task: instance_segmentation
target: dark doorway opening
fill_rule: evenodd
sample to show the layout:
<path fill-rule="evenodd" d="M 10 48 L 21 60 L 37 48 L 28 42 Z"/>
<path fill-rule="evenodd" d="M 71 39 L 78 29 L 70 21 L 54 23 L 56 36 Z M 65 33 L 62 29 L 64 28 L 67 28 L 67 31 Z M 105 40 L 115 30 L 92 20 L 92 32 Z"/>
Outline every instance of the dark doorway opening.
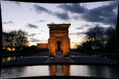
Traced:
<path fill-rule="evenodd" d="M 61 46 L 61 42 L 59 40 L 57 43 L 57 56 L 62 56 Z"/>
<path fill-rule="evenodd" d="M 61 47 L 59 46 L 61 46 L 61 42 L 57 42 L 58 49 L 56 50 L 61 51 Z"/>

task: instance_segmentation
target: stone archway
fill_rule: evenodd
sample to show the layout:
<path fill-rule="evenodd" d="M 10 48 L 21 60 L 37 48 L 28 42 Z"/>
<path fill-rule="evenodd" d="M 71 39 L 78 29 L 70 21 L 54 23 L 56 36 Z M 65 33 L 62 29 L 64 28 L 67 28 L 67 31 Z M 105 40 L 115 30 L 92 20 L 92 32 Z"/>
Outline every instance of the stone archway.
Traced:
<path fill-rule="evenodd" d="M 70 25 L 71 24 L 48 24 L 50 31 L 49 32 L 50 36 L 48 40 L 48 44 L 49 54 L 51 56 L 55 56 L 53 57 L 57 56 L 57 53 L 60 49 L 60 54 L 62 51 L 62 56 L 68 56 L 68 54 L 70 50 L 70 40 L 68 34 L 68 29 Z"/>

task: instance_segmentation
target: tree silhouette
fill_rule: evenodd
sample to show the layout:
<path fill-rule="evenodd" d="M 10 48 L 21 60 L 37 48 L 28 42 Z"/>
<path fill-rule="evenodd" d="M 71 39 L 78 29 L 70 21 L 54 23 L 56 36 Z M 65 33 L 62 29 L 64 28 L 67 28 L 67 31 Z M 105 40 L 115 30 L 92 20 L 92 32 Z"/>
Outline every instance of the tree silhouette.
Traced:
<path fill-rule="evenodd" d="M 107 29 L 105 33 L 106 37 L 107 35 L 108 40 L 116 36 L 116 29 L 115 29 L 111 27 L 107 28 Z"/>
<path fill-rule="evenodd" d="M 25 32 L 21 30 L 19 30 L 16 34 L 15 38 L 16 36 L 16 41 L 15 45 L 17 46 L 17 50 L 21 50 L 23 47 L 27 46 L 28 42 L 27 37 L 28 34 Z"/>
<path fill-rule="evenodd" d="M 82 44 L 82 49 L 87 50 L 91 50 L 92 48 L 92 42 L 91 41 L 87 41 L 83 43 Z"/>
<path fill-rule="evenodd" d="M 5 35 L 4 33 L 2 38 L 4 39 L 2 39 L 3 43 L 3 47 L 6 47 L 6 43 L 8 48 L 9 47 L 12 49 L 13 48 L 17 49 L 15 50 L 18 51 L 22 49 L 23 47 L 28 46 L 28 42 L 29 44 L 27 37 L 28 34 L 24 31 L 20 30 L 18 31 L 12 31 L 6 34 L 8 35 Z"/>
<path fill-rule="evenodd" d="M 118 46 L 117 42 L 117 38 L 116 29 L 115 29 L 111 27 L 109 27 L 106 32 L 107 37 L 107 41 L 108 41 L 106 45 L 106 50 L 109 52 L 116 52 L 118 50 L 117 47 Z"/>
<path fill-rule="evenodd" d="M 89 40 L 91 44 L 89 45 L 93 45 L 91 47 L 95 49 L 101 48 L 103 44 L 103 38 L 104 28 L 99 26 L 100 25 L 96 25 L 95 27 L 88 29 L 87 33 L 86 31 L 86 37 L 88 42 Z"/>

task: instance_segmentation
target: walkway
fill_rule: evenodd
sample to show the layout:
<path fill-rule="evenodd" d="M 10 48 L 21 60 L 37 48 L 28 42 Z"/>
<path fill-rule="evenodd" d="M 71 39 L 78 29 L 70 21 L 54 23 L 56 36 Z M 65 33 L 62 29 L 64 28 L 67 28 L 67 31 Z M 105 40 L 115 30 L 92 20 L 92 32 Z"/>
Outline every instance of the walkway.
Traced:
<path fill-rule="evenodd" d="M 40 54 L 36 54 L 38 55 L 25 57 L 21 58 L 18 58 L 14 60 L 2 63 L 2 67 L 9 66 L 17 66 L 32 65 L 41 65 L 56 64 L 88 64 L 91 65 L 89 64 L 100 65 L 115 65 L 118 63 L 116 61 L 108 59 L 103 58 L 99 56 L 84 55 L 71 55 L 68 57 L 63 58 L 61 57 L 54 57 L 44 56 L 40 56 Z"/>

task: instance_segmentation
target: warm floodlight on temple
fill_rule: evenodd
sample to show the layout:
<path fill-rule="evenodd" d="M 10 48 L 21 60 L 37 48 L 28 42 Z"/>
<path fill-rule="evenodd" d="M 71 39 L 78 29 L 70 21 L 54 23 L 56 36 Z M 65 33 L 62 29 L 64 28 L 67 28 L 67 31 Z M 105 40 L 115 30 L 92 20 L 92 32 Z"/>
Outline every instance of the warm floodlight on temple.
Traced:
<path fill-rule="evenodd" d="M 68 29 L 70 25 L 71 24 L 48 24 L 49 28 L 49 34 L 50 36 L 48 40 L 48 44 L 49 54 L 51 56 L 56 57 L 58 52 L 62 53 L 61 54 L 61 56 L 64 56 L 62 57 L 67 56 L 68 56 L 70 49 L 70 40 L 68 34 Z"/>

